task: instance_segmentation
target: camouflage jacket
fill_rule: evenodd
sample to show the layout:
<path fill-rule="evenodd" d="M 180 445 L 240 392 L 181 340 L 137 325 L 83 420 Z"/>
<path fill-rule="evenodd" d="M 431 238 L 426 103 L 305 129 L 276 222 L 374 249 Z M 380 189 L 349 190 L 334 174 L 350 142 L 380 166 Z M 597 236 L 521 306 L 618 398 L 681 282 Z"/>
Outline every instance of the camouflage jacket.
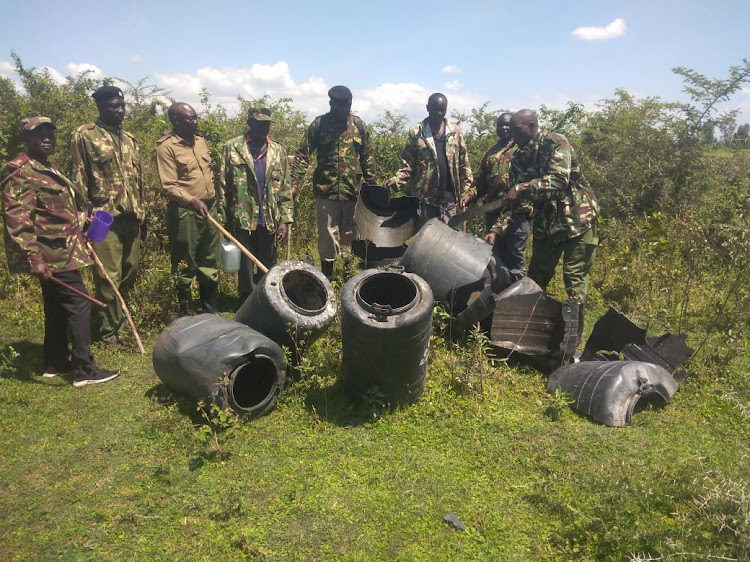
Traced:
<path fill-rule="evenodd" d="M 0 185 L 2 189 L 2 201 L 5 245 L 10 273 L 26 273 L 35 265 L 46 264 L 49 269 L 57 272 L 72 271 L 92 263 L 92 259 L 87 250 L 82 232 L 86 216 L 86 199 L 81 190 L 58 171 L 22 154 L 9 162 L 0 173 Z"/>
<path fill-rule="evenodd" d="M 315 119 L 310 125 L 295 155 L 292 170 L 292 182 L 297 191 L 301 186 L 308 166 L 311 153 L 317 151 L 317 165 L 313 174 L 313 189 L 316 197 L 334 199 L 356 199 L 362 181 L 372 184 L 376 183 L 374 168 L 374 151 L 370 136 L 362 119 L 350 114 L 345 125 L 327 113 Z"/>
<path fill-rule="evenodd" d="M 238 228 L 249 231 L 256 230 L 258 223 L 258 179 L 255 172 L 254 159 L 249 149 L 246 136 L 242 135 L 229 140 L 223 148 L 221 172 L 220 174 L 222 187 L 226 201 L 226 210 L 227 224 L 230 229 Z M 263 194 L 263 211 L 265 223 L 269 230 L 276 231 L 279 223 L 291 223 L 293 219 L 293 200 L 287 153 L 283 147 L 268 138 L 268 149 L 266 153 L 266 175 L 262 178 Z"/>
<path fill-rule="evenodd" d="M 71 181 L 86 188 L 88 201 L 96 208 L 100 208 L 115 216 L 122 214 L 134 215 L 142 222 L 145 217 L 143 203 L 144 196 L 141 161 L 138 145 L 134 137 L 122 129 L 118 130 L 101 122 L 98 118 L 96 122 L 81 126 L 73 133 L 70 146 L 71 158 Z"/>
<path fill-rule="evenodd" d="M 581 172 L 578 160 L 575 152 L 565 136 L 554 133 L 540 133 L 536 138 L 531 140 L 524 148 L 517 150 L 511 161 L 510 174 L 510 183 L 516 189 L 520 203 L 531 203 L 534 207 L 534 218 L 533 222 L 534 236 L 549 238 L 561 242 L 580 235 L 591 228 L 599 216 L 599 206 L 593 191 Z"/>
<path fill-rule="evenodd" d="M 414 125 L 409 129 L 407 140 L 401 155 L 403 165 L 394 178 L 398 187 L 404 184 L 408 184 L 408 194 L 417 197 L 430 204 L 437 204 L 439 184 L 437 155 L 432 133 L 426 118 L 421 122 Z M 446 157 L 456 200 L 468 190 L 473 181 L 473 177 L 464 140 L 458 126 L 445 120 L 446 146 Z"/>

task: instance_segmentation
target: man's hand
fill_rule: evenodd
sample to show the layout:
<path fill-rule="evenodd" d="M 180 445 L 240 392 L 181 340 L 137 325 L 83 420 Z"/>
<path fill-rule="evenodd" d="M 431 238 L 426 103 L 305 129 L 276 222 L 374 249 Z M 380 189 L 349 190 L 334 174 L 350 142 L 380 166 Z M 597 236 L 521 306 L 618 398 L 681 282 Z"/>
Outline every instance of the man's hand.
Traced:
<path fill-rule="evenodd" d="M 279 223 L 277 230 L 277 237 L 279 241 L 284 241 L 286 238 L 288 234 L 288 226 L 287 224 L 282 222 L 283 223 Z"/>
<path fill-rule="evenodd" d="M 518 195 L 515 186 L 513 186 L 508 192 L 506 195 L 506 202 L 508 207 L 512 207 L 516 202 L 518 199 Z"/>
<path fill-rule="evenodd" d="M 31 267 L 30 272 L 33 275 L 43 280 L 48 281 L 52 277 L 52 273 L 45 262 L 40 264 L 36 264 Z"/>
<path fill-rule="evenodd" d="M 391 177 L 393 178 L 389 178 L 384 181 L 383 186 L 391 189 L 396 190 L 397 188 L 397 181 L 395 177 Z"/>
<path fill-rule="evenodd" d="M 195 198 L 190 201 L 190 207 L 198 214 L 204 219 L 208 216 L 209 212 L 207 207 L 203 201 L 198 198 Z"/>
<path fill-rule="evenodd" d="M 496 239 L 497 236 L 495 232 L 489 232 L 484 238 L 485 241 L 489 244 L 493 246 L 494 246 Z"/>
<path fill-rule="evenodd" d="M 467 194 L 467 195 L 462 196 L 459 201 L 459 204 L 462 210 L 465 210 L 468 204 L 472 202 L 472 200 L 471 196 Z"/>

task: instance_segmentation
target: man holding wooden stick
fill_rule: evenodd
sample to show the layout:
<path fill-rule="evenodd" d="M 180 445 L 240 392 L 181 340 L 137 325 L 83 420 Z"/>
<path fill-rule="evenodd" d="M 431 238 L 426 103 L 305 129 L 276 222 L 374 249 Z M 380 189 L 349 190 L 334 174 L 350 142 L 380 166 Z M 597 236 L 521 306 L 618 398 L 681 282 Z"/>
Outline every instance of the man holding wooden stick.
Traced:
<path fill-rule="evenodd" d="M 201 305 L 204 312 L 218 314 L 218 272 L 222 234 L 211 223 L 210 219 L 216 220 L 222 208 L 221 191 L 215 188 L 209 146 L 204 138 L 197 134 L 197 114 L 190 105 L 178 102 L 171 105 L 167 112 L 174 130 L 157 141 L 156 155 L 157 165 L 162 187 L 168 200 L 167 215 L 167 228 L 170 239 L 172 273 L 175 277 L 180 315 L 191 315 L 192 280 L 197 277 L 199 286 Z"/>
<path fill-rule="evenodd" d="M 72 371 L 74 377 L 73 386 L 78 387 L 105 382 L 118 376 L 118 370 L 100 370 L 94 362 L 90 349 L 90 299 L 80 276 L 79 268 L 92 264 L 82 232 L 86 216 L 86 196 L 79 188 L 52 166 L 48 159 L 56 147 L 56 126 L 49 118 L 40 116 L 21 120 L 22 135 L 27 144 L 27 152 L 10 161 L 0 174 L 6 252 L 11 273 L 30 273 L 40 279 L 45 313 L 44 366 L 43 377 L 53 377 Z M 71 354 L 66 330 L 69 326 L 72 348 Z"/>

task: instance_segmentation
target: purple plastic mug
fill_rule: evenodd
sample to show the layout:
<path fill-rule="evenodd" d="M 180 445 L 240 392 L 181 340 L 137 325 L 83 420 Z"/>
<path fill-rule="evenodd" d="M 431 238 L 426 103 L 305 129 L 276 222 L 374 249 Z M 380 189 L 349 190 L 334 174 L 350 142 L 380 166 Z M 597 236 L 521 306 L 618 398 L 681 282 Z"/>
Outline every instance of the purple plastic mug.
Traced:
<path fill-rule="evenodd" d="M 104 240 L 113 222 L 113 216 L 107 212 L 102 210 L 99 210 L 94 213 L 88 232 L 89 239 L 94 242 L 100 242 Z"/>

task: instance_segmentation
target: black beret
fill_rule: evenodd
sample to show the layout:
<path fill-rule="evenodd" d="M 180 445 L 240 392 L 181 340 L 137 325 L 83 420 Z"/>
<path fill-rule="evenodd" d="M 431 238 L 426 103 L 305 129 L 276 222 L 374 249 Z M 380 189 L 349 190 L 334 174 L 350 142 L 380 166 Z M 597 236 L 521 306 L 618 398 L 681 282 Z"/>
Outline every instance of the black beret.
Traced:
<path fill-rule="evenodd" d="M 93 93 L 92 96 L 93 99 L 98 102 L 102 102 L 112 98 L 124 98 L 123 92 L 119 87 L 113 86 L 102 86 Z"/>
<path fill-rule="evenodd" d="M 338 101 L 351 101 L 353 96 L 351 91 L 346 87 L 342 85 L 338 85 L 333 87 L 328 91 L 328 95 L 330 99 Z"/>

